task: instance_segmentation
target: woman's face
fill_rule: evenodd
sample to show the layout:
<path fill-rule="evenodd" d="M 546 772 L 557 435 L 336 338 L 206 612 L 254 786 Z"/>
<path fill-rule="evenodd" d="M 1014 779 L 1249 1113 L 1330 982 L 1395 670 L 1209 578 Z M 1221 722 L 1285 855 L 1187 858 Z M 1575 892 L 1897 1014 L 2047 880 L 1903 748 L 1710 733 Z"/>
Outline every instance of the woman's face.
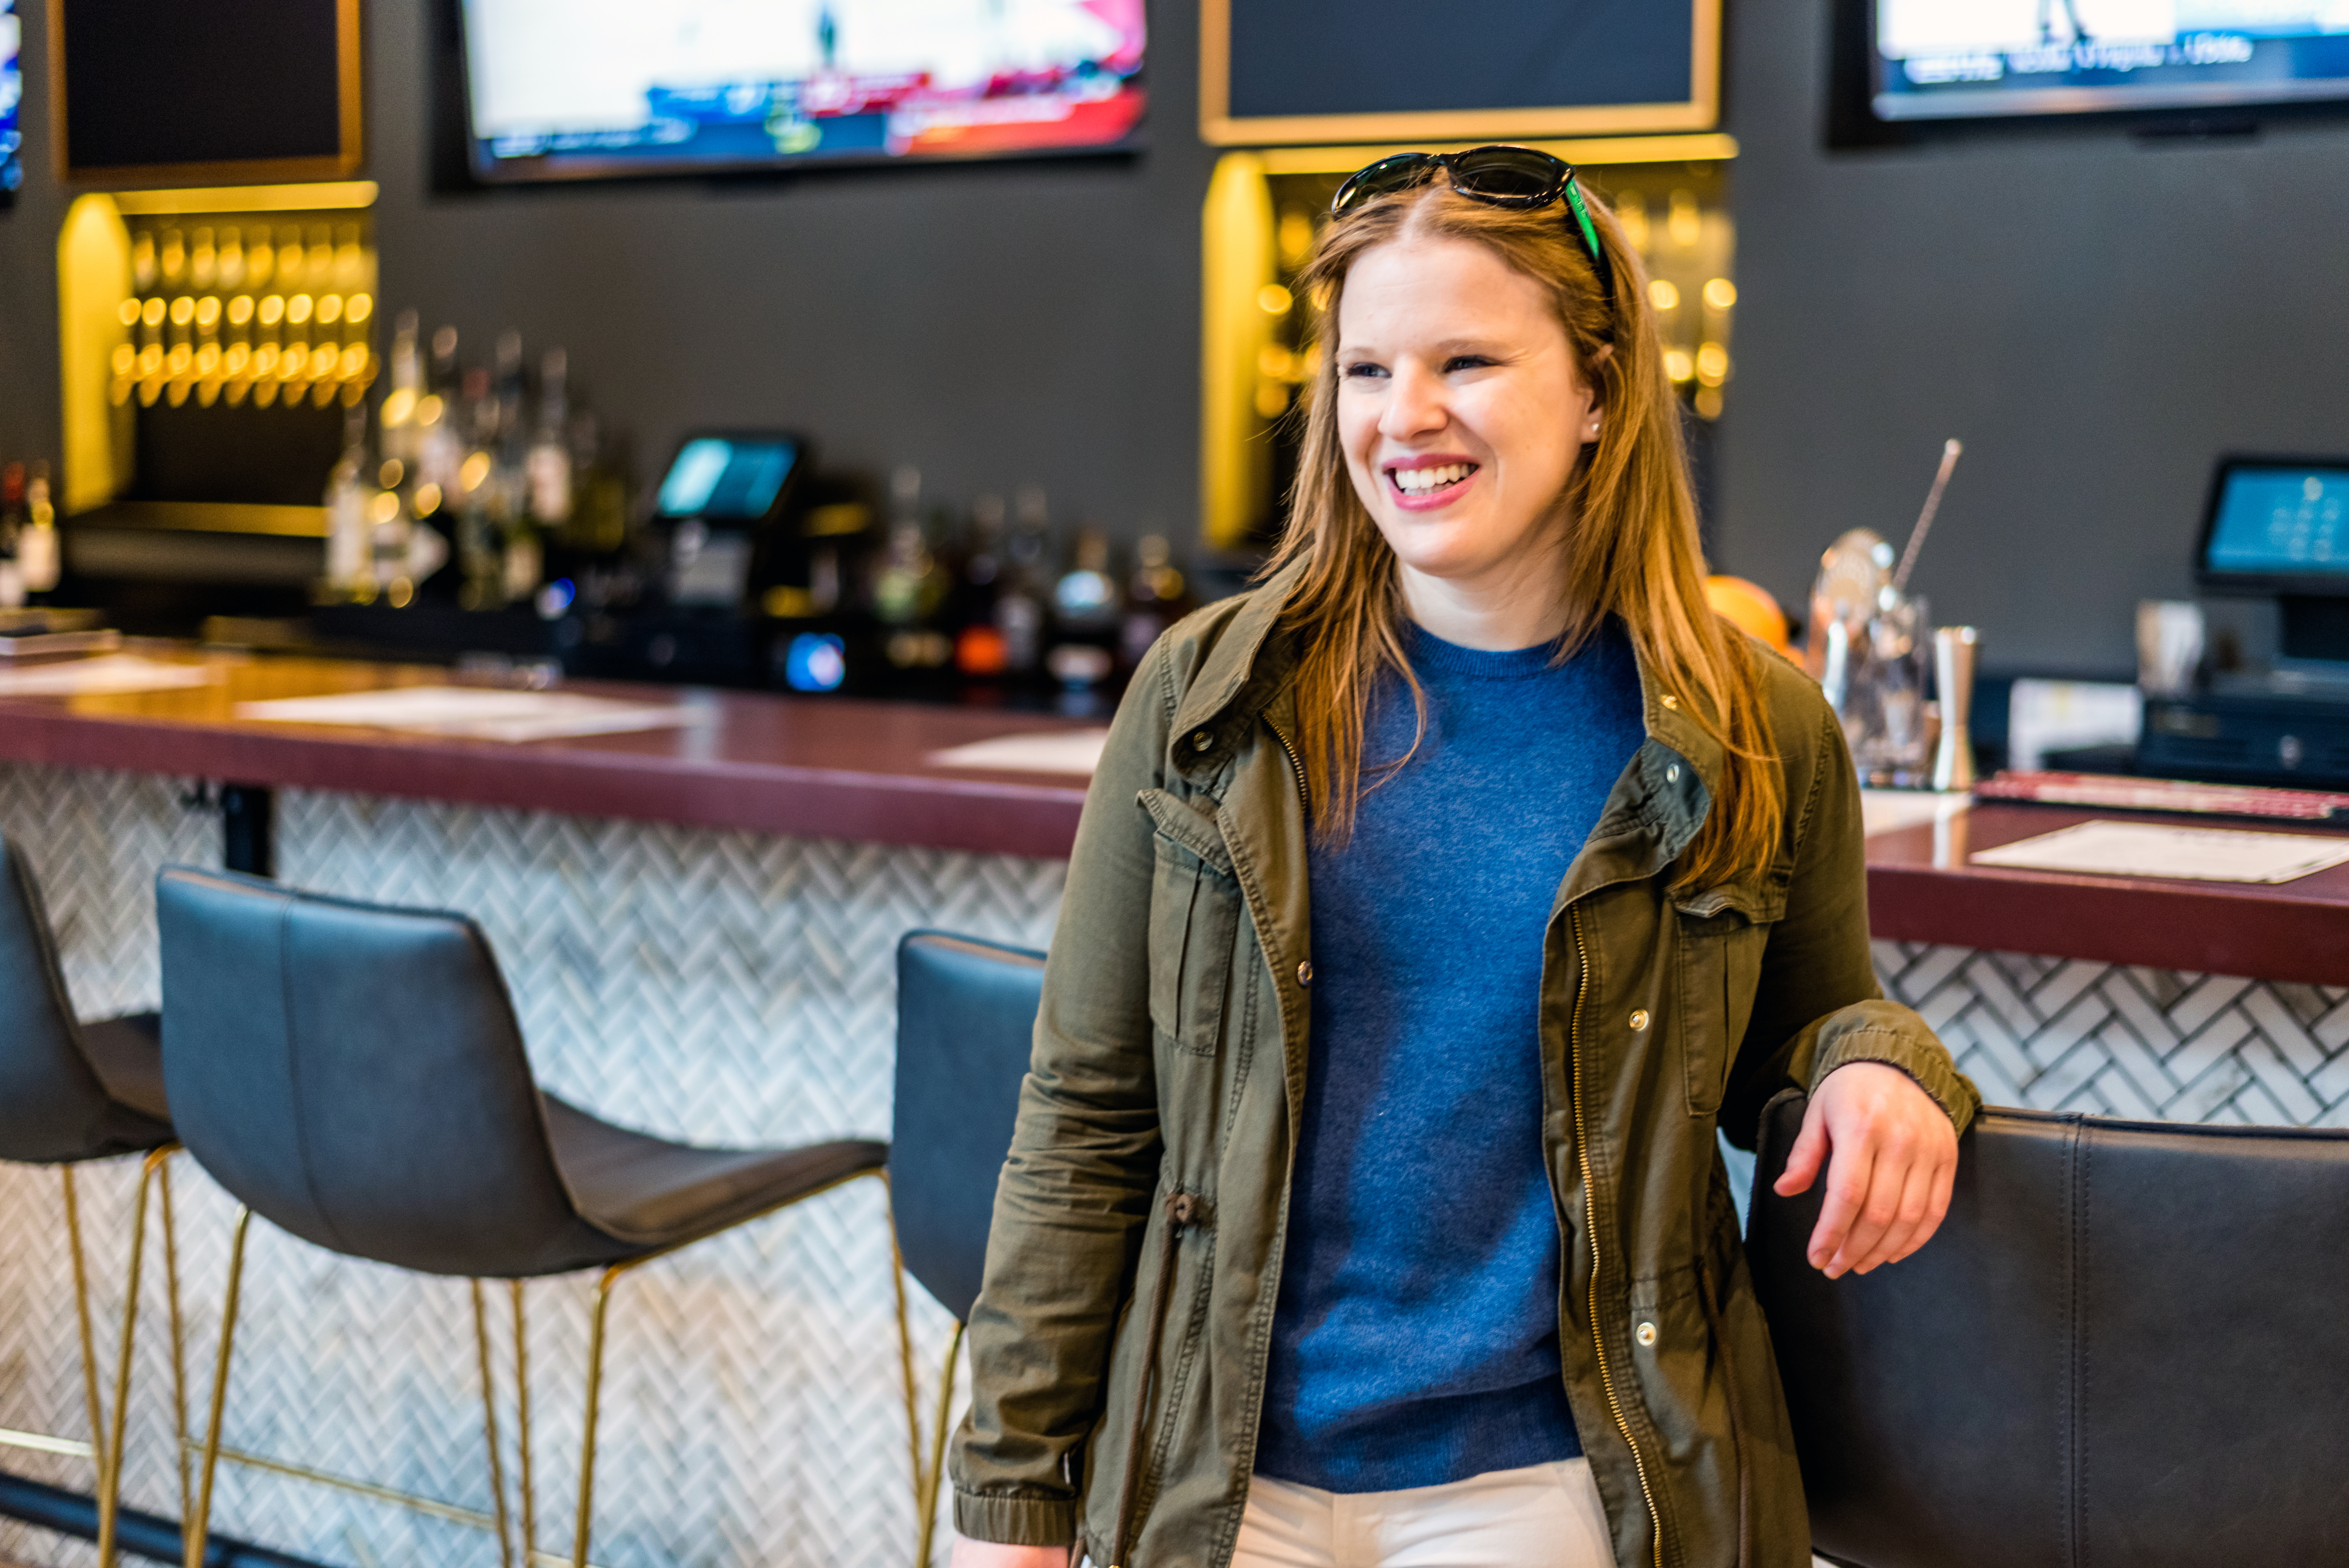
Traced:
<path fill-rule="evenodd" d="M 1597 438 L 1597 407 L 1569 343 L 1541 287 L 1483 244 L 1449 237 L 1392 241 L 1362 253 L 1348 272 L 1340 304 L 1337 352 L 1339 431 L 1354 488 L 1404 569 L 1407 593 L 1413 574 L 1444 580 L 1455 594 L 1499 592 L 1530 573 L 1546 577 L 1564 537 L 1563 491 L 1585 441 Z"/>

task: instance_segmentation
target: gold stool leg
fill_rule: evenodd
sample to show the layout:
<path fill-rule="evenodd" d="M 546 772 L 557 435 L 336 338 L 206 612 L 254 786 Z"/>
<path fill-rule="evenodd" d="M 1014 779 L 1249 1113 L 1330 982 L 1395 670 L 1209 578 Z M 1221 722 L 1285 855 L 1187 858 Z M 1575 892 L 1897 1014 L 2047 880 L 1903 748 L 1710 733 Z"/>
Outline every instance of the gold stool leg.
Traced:
<path fill-rule="evenodd" d="M 493 1498 L 493 1511 L 502 1568 L 512 1568 L 513 1559 L 495 1411 L 495 1391 L 482 1285 L 478 1278 L 470 1281 L 483 1409 L 485 1439 Z"/>
<path fill-rule="evenodd" d="M 233 1239 L 219 1347 L 211 1398 L 210 1417 L 202 1459 L 200 1489 L 195 1510 L 183 1524 L 183 1568 L 203 1568 L 217 1461 L 221 1445 L 225 1398 L 232 1360 L 245 1247 L 252 1216 L 250 1209 L 240 1204 Z"/>
<path fill-rule="evenodd" d="M 597 1421 L 606 1322 L 611 1292 L 617 1279 L 632 1264 L 625 1263 L 608 1266 L 598 1280 L 592 1314 L 585 1386 L 585 1407 L 581 1470 L 574 1534 L 574 1568 L 587 1568 L 590 1542 Z"/>
<path fill-rule="evenodd" d="M 900 1355 L 900 1367 L 908 1427 L 909 1453 L 916 1518 L 917 1541 L 926 1539 L 926 1522 L 918 1514 L 926 1487 L 921 1427 L 905 1271 L 893 1224 L 890 1228 L 892 1256 L 891 1280 L 894 1293 Z M 918 1564 L 926 1564 L 926 1553 L 916 1558 Z"/>
<path fill-rule="evenodd" d="M 82 1359 L 85 1396 L 92 1453 L 96 1466 L 98 1490 L 102 1496 L 106 1489 L 108 1459 L 105 1428 L 101 1409 L 91 1310 L 75 1177 L 71 1164 L 59 1166 L 71 1260 Z"/>
<path fill-rule="evenodd" d="M 189 1519 L 192 1510 L 193 1495 L 189 1454 L 185 1342 L 169 1159 L 159 1163 L 158 1171 L 164 1242 L 170 1332 L 171 1346 L 174 1424 L 172 1448 L 177 1465 L 181 1520 Z"/>
<path fill-rule="evenodd" d="M 140 1288 L 149 1195 L 154 1178 L 176 1146 L 168 1144 L 149 1154 L 143 1162 L 136 1195 L 110 1431 L 101 1451 L 98 1548 L 100 1568 L 111 1568 L 117 1560 L 116 1543 L 127 1413 Z"/>
<path fill-rule="evenodd" d="M 523 1559 L 524 1568 L 529 1568 L 536 1552 L 531 1414 L 526 1326 L 523 1280 L 510 1281 L 513 1333 L 518 1408 L 519 1470 Z"/>
<path fill-rule="evenodd" d="M 958 1357 L 966 1326 L 957 1319 L 946 1354 L 937 1404 L 926 1487 L 917 1475 L 917 1504 L 919 1525 L 916 1568 L 929 1568 L 934 1548 L 936 1515 L 942 1487 L 943 1469 L 952 1398 L 957 1377 Z"/>

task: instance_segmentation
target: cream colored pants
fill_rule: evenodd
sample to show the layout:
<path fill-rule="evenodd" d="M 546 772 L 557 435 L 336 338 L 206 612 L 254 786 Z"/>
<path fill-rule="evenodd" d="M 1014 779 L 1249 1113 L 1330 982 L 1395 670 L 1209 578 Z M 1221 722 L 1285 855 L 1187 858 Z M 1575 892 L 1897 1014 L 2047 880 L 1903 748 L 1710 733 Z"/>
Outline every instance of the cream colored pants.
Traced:
<path fill-rule="evenodd" d="M 1334 1493 L 1258 1476 L 1253 1478 L 1231 1568 L 1614 1568 L 1606 1520 L 1587 1461 L 1580 1458 L 1478 1476 L 1445 1485 L 1383 1492 Z"/>

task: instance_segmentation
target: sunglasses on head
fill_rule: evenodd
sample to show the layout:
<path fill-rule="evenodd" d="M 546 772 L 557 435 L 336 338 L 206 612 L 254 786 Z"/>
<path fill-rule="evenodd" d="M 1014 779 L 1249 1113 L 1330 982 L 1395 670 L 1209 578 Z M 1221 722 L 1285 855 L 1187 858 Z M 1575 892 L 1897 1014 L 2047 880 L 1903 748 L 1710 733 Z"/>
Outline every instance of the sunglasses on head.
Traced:
<path fill-rule="evenodd" d="M 1443 171 L 1455 194 L 1492 206 L 1514 210 L 1536 210 L 1564 199 L 1573 231 L 1590 259 L 1605 296 L 1612 301 L 1614 273 L 1570 164 L 1536 149 L 1492 144 L 1456 153 L 1407 152 L 1381 159 L 1351 174 L 1337 191 L 1330 206 L 1331 218 L 1342 218 L 1377 198 L 1417 187 Z"/>

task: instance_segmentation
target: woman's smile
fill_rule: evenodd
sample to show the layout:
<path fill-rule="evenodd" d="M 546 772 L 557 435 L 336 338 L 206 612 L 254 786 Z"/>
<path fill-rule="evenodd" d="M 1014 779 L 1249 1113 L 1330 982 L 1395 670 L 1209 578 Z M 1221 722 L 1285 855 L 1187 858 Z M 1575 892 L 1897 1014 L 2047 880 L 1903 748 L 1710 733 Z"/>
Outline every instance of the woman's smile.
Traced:
<path fill-rule="evenodd" d="M 1436 511 L 1451 505 L 1464 495 L 1483 465 L 1464 457 L 1447 453 L 1394 459 L 1382 464 L 1382 471 L 1392 496 L 1392 503 L 1411 511 Z"/>

